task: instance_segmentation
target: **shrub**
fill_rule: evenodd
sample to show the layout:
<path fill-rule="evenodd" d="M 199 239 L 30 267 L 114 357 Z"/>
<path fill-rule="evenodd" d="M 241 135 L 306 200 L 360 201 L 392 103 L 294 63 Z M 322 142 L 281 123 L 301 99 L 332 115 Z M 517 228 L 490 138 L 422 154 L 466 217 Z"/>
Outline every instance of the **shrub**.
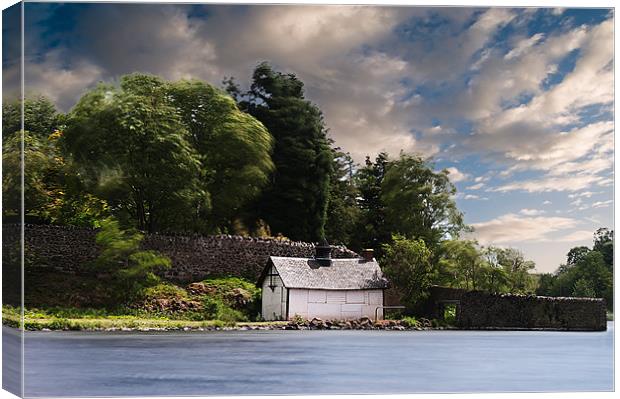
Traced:
<path fill-rule="evenodd" d="M 414 317 L 404 317 L 401 319 L 401 323 L 407 327 L 420 327 L 420 322 Z"/>
<path fill-rule="evenodd" d="M 96 236 L 96 243 L 103 248 L 101 253 L 94 263 L 95 268 L 103 274 L 102 278 L 108 280 L 112 294 L 112 298 L 117 301 L 127 301 L 140 295 L 144 289 L 157 285 L 161 279 L 153 272 L 159 269 L 170 267 L 170 259 L 153 251 L 142 251 L 139 247 L 144 235 L 137 232 L 122 230 L 116 220 L 109 218 L 101 221 L 101 229 Z"/>

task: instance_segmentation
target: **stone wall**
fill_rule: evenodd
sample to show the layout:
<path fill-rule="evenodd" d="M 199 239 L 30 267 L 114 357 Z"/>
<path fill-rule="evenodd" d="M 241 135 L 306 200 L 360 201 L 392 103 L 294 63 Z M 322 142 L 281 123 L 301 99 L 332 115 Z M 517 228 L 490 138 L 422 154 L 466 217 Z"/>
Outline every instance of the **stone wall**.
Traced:
<path fill-rule="evenodd" d="M 600 298 L 545 297 L 529 295 L 497 294 L 490 294 L 478 291 L 469 291 L 439 287 L 432 287 L 428 304 L 429 316 L 438 318 L 444 304 L 451 303 L 457 303 L 456 323 L 459 328 L 470 329 L 485 329 L 489 328 L 506 329 L 540 329 L 563 330 L 598 331 L 606 329 L 606 320 L 605 301 Z"/>
<path fill-rule="evenodd" d="M 142 244 L 142 248 L 159 251 L 172 259 L 172 267 L 162 273 L 165 278 L 181 282 L 198 281 L 208 277 L 233 275 L 244 277 L 252 280 L 257 278 L 270 256 L 311 257 L 314 253 L 314 244 L 273 239 L 254 238 L 225 235 L 216 236 L 147 234 Z M 96 230 L 69 226 L 37 225 L 26 224 L 25 229 L 25 241 L 26 253 L 35 266 L 70 273 L 88 273 L 86 265 L 97 257 L 99 250 L 95 243 Z M 19 238 L 19 224 L 3 225 L 3 252 L 18 244 L 15 240 Z M 343 247 L 333 247 L 332 256 L 338 258 L 357 258 L 357 254 Z"/>

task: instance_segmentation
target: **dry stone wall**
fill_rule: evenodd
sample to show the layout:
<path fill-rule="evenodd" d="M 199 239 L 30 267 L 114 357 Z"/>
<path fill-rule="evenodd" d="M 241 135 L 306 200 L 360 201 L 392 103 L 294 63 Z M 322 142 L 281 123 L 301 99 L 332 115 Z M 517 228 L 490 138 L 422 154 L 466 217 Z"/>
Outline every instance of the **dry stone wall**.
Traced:
<path fill-rule="evenodd" d="M 547 297 L 528 295 L 500 294 L 491 294 L 479 291 L 469 291 L 440 287 L 433 287 L 426 308 L 428 317 L 441 318 L 441 311 L 445 303 L 457 303 L 456 323 L 459 328 L 470 329 L 538 329 L 592 331 L 599 331 L 606 330 L 606 311 L 604 298 Z"/>
<path fill-rule="evenodd" d="M 238 276 L 256 280 L 270 256 L 311 257 L 314 253 L 314 244 L 310 243 L 226 235 L 207 236 L 195 235 L 180 235 L 146 234 L 142 246 L 145 249 L 158 251 L 171 258 L 172 267 L 162 273 L 164 277 L 175 281 L 184 282 L 198 281 L 208 277 L 221 276 Z M 96 230 L 69 226 L 39 225 L 27 224 L 25 228 L 25 247 L 28 258 L 32 260 L 33 266 L 47 268 L 69 273 L 88 273 L 87 264 L 96 258 L 100 250 L 95 243 Z M 19 224 L 3 225 L 3 252 L 19 244 Z M 351 258 L 359 256 L 345 247 L 333 247 L 332 256 L 338 258 Z"/>

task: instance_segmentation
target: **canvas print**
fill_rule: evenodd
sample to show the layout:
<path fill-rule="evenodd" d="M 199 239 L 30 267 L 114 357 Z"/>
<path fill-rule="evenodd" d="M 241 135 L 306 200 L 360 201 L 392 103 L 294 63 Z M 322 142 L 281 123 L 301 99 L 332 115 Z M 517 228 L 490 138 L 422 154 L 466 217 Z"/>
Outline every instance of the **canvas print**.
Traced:
<path fill-rule="evenodd" d="M 2 12 L 2 294 L 3 389 L 21 397 L 386 394 L 522 392 L 608 392 L 614 390 L 613 337 L 614 8 L 447 7 L 359 5 L 22 2 Z"/>

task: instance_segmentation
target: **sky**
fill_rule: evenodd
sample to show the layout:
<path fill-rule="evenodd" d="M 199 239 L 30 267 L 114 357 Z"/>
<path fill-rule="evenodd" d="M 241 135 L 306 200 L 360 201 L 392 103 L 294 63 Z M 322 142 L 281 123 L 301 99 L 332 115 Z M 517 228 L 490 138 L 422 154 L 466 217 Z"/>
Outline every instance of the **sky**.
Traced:
<path fill-rule="evenodd" d="M 383 150 L 395 158 L 401 150 L 431 157 L 437 170 L 447 168 L 458 191 L 455 199 L 480 244 L 516 247 L 536 263 L 538 272 L 551 272 L 565 261 L 567 251 L 574 246 L 591 245 L 594 230 L 613 226 L 613 10 L 606 9 L 332 6 L 198 5 L 25 3 L 25 84 L 27 94 L 45 94 L 63 111 L 69 111 L 84 92 L 100 82 L 116 82 L 121 75 L 133 72 L 153 73 L 169 79 L 198 78 L 220 86 L 224 77 L 232 76 L 246 88 L 253 69 L 261 61 L 269 61 L 276 69 L 297 75 L 304 83 L 306 96 L 323 110 L 330 137 L 359 163 Z M 18 65 L 11 56 L 17 50 L 7 38 L 11 24 L 4 15 L 4 91 L 18 75 Z"/>

